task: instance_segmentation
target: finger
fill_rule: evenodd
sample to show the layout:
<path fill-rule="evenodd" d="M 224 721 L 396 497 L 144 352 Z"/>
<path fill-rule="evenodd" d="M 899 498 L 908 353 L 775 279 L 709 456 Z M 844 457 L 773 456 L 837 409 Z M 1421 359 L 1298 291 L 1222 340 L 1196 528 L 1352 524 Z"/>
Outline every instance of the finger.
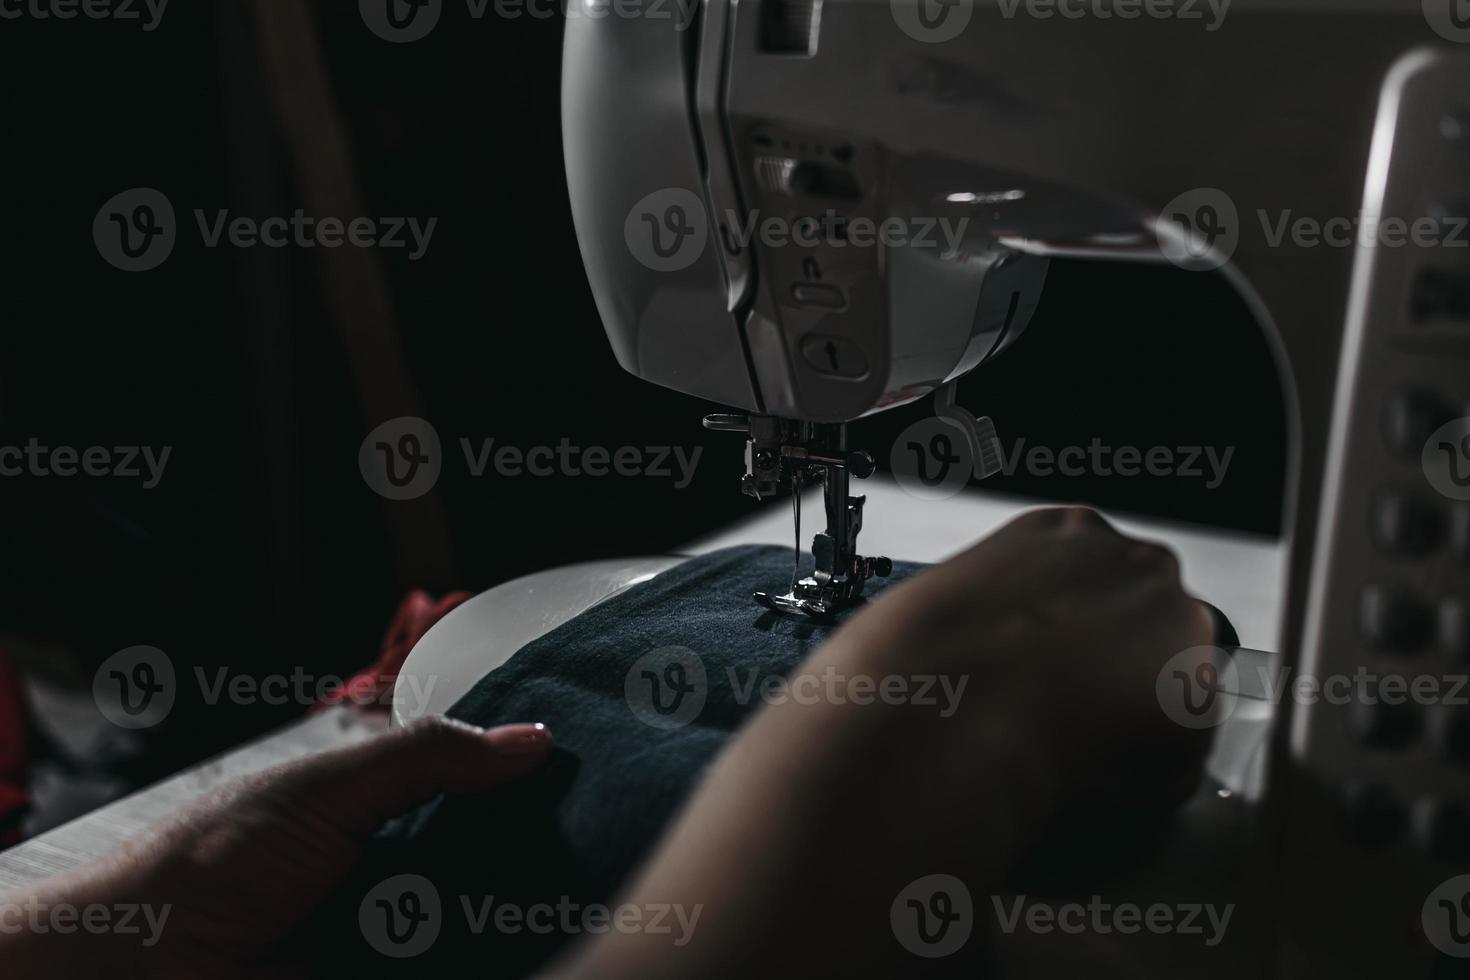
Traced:
<path fill-rule="evenodd" d="M 1077 533 L 1089 527 L 1111 529 L 1111 525 L 1095 511 L 1087 508 L 1056 506 L 1031 509 L 1013 518 L 947 563 L 952 566 L 966 566 L 993 560 L 998 551 L 1010 547 L 1032 548 L 1040 541 L 1063 535 L 1069 538 L 1088 537 Z"/>
<path fill-rule="evenodd" d="M 1097 510 L 1083 505 L 1065 505 L 1061 506 L 1044 507 L 1029 511 L 1012 521 L 1012 525 L 1076 531 L 1087 529 L 1099 529 L 1119 533 L 1113 524 Z"/>
<path fill-rule="evenodd" d="M 443 793 L 454 795 L 485 791 L 528 774 L 543 764 L 553 744 L 550 732 L 542 725 L 511 725 L 488 730 L 443 718 L 432 718 L 352 747 L 304 760 L 285 776 L 287 782 L 310 793 L 312 797 L 334 806 L 347 829 L 365 836 L 376 832 L 384 823 Z"/>
<path fill-rule="evenodd" d="M 1061 508 L 1061 523 L 1066 527 L 1077 530 L 1083 530 L 1088 529 L 1109 531 L 1115 535 L 1122 536 L 1113 523 L 1100 512 L 1088 506 L 1077 505 Z"/>
<path fill-rule="evenodd" d="M 1216 607 L 1208 603 L 1191 597 L 1187 599 L 1188 616 L 1186 620 L 1186 628 L 1194 646 L 1208 646 L 1217 648 L 1227 654 L 1241 645 L 1233 626 Z"/>

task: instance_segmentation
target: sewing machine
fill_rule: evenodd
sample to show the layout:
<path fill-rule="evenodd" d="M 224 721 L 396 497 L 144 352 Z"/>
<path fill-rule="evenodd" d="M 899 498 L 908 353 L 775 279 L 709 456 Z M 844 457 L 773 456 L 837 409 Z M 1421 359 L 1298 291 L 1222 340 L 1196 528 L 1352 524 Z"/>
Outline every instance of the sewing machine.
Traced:
<path fill-rule="evenodd" d="M 1454 458 L 1442 493 L 1428 486 L 1436 434 L 1470 406 L 1470 266 L 1440 238 L 1391 246 L 1376 231 L 1345 248 L 1269 232 L 1263 214 L 1315 221 L 1393 217 L 1447 234 L 1470 194 L 1470 51 L 1470 24 L 1451 0 L 1234 0 L 1221 23 L 1184 15 L 1201 4 L 1045 4 L 1003 0 L 704 0 L 687 20 L 623 15 L 597 2 L 566 24 L 563 106 L 568 185 L 588 276 L 619 363 L 643 379 L 731 408 L 705 424 L 745 439 L 744 492 L 765 499 L 820 488 L 826 524 L 812 540 L 813 574 L 757 600 L 793 616 L 822 617 L 857 599 L 888 562 L 858 553 L 866 500 L 851 485 L 873 472 L 872 457 L 848 443 L 847 423 L 918 399 L 932 399 L 982 480 L 994 466 L 996 424 L 956 405 L 954 381 L 1004 355 L 1042 300 L 1050 257 L 1169 262 L 1230 278 L 1275 346 L 1294 414 L 1285 581 L 1269 670 L 1319 677 L 1404 666 L 1430 676 L 1448 673 L 1470 649 L 1470 615 L 1463 607 L 1470 528 Z M 1441 976 L 1470 960 L 1470 900 L 1440 892 L 1470 865 L 1470 710 L 1289 702 L 1241 689 L 1254 708 L 1221 729 L 1210 789 L 1183 814 L 1183 829 L 1121 888 L 1145 896 L 1224 888 L 1240 908 L 1232 940 L 1219 952 L 1137 942 L 1112 959 L 1095 945 L 1007 937 L 998 976 L 1055 970 L 1070 957 L 1105 975 L 1312 976 Z M 470 646 L 483 667 L 584 608 L 678 561 L 664 557 L 561 570 L 476 600 L 520 613 L 488 650 L 459 612 L 431 633 L 415 660 Z M 856 232 L 892 221 L 964 229 L 958 240 L 855 245 Z M 743 224 L 754 213 L 785 224 L 784 243 Z"/>

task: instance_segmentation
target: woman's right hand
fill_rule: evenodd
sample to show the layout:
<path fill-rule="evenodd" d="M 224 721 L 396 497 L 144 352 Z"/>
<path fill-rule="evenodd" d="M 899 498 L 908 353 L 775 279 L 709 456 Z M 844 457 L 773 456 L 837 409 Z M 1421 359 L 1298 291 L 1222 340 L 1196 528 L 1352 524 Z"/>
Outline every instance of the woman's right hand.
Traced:
<path fill-rule="evenodd" d="M 912 972 L 923 962 L 905 954 L 889 925 L 890 906 L 905 887 L 926 875 L 947 874 L 966 882 L 979 904 L 1003 883 L 1038 840 L 1063 817 L 1105 817 L 1167 805 L 1196 784 L 1209 733 L 1175 724 L 1157 699 L 1159 672 L 1178 654 L 1204 661 L 1213 638 L 1213 618 L 1182 589 L 1177 561 L 1165 549 L 1123 536 L 1091 510 L 1061 507 L 1025 515 L 960 556 L 886 591 L 792 675 L 791 690 L 822 691 L 821 698 L 790 698 L 764 708 L 727 749 L 626 900 L 703 906 L 693 941 L 675 950 L 651 936 L 608 935 L 586 947 L 571 963 L 573 975 L 701 978 L 753 975 L 780 963 L 782 974 L 857 976 Z"/>

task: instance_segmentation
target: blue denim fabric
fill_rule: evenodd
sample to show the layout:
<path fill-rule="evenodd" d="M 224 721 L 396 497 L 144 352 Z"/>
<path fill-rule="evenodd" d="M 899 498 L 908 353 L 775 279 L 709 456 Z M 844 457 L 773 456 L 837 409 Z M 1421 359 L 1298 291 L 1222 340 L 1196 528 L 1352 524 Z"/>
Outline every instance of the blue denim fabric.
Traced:
<path fill-rule="evenodd" d="M 531 777 L 480 796 L 439 800 L 386 829 L 359 880 L 364 891 L 393 874 L 417 874 L 431 881 L 439 896 L 443 921 L 440 936 L 428 951 L 412 960 L 415 970 L 468 957 L 497 976 L 525 976 L 572 938 L 559 924 L 548 934 L 498 932 L 492 915 L 498 905 L 608 904 L 651 848 L 719 751 L 762 701 L 748 692 L 773 675 L 785 676 L 856 611 L 842 612 L 831 625 L 768 611 L 751 600 L 753 591 L 785 592 L 791 576 L 791 550 L 757 545 L 697 557 L 585 613 L 522 650 L 505 666 L 486 677 L 451 712 L 450 716 L 487 727 L 514 722 L 545 722 L 557 744 L 548 766 Z M 869 583 L 870 596 L 916 573 L 922 566 L 896 563 L 892 577 Z M 491 918 L 480 935 L 474 935 L 461 897 L 477 915 L 492 895 Z M 356 902 L 339 916 L 356 927 Z"/>

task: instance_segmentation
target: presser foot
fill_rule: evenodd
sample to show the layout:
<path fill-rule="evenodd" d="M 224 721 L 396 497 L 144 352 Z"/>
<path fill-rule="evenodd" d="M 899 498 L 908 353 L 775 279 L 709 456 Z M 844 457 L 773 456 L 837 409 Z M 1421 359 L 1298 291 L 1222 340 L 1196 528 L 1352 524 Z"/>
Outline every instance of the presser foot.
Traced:
<path fill-rule="evenodd" d="M 801 598 L 793 591 L 780 596 L 764 592 L 753 593 L 754 600 L 759 604 L 778 613 L 797 614 L 819 621 L 830 621 L 833 617 L 835 609 L 822 600 L 812 600 Z"/>
<path fill-rule="evenodd" d="M 793 583 L 787 594 L 755 593 L 754 600 L 771 610 L 823 620 L 861 601 L 863 588 L 869 577 L 891 575 L 892 562 L 885 558 L 864 558 L 856 554 L 857 539 L 862 527 L 865 497 L 849 495 L 850 479 L 867 479 L 877 468 L 871 454 L 847 449 L 845 424 L 823 424 L 781 419 L 769 415 L 708 415 L 703 422 L 708 430 L 742 433 L 747 438 L 746 471 L 741 483 L 744 494 L 761 500 L 785 491 L 791 493 L 795 526 L 796 568 L 801 564 L 801 492 L 804 485 L 821 483 L 827 528 L 813 540 L 814 573 Z"/>
<path fill-rule="evenodd" d="M 857 558 L 852 576 L 841 582 L 830 580 L 824 583 L 815 575 L 798 581 L 791 592 L 781 595 L 758 591 L 752 596 L 756 602 L 776 612 L 799 614 L 818 621 L 830 621 L 840 610 L 856 605 L 862 601 L 862 593 L 867 580 L 872 577 L 888 577 L 892 571 L 892 560 L 881 558 Z"/>

